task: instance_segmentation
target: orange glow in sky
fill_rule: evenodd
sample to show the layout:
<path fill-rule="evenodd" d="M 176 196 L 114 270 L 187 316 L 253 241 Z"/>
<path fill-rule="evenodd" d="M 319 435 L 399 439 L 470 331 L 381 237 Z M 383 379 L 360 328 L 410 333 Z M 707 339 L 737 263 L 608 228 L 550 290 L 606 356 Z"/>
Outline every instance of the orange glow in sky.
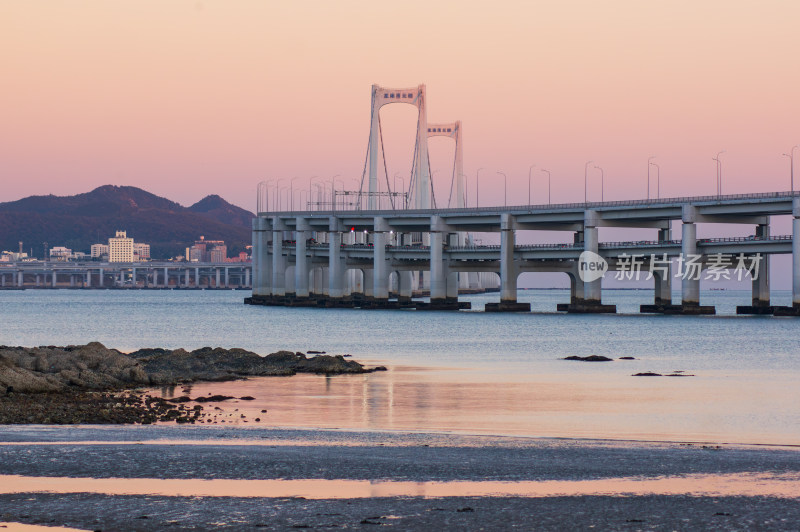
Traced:
<path fill-rule="evenodd" d="M 554 202 L 583 200 L 584 162 L 604 168 L 607 200 L 645 197 L 648 155 L 660 165 L 662 196 L 715 193 L 715 164 L 710 158 L 723 149 L 724 193 L 789 190 L 789 159 L 781 156 L 800 140 L 800 2 L 683 1 L 435 2 L 266 2 L 259 0 L 126 0 L 110 2 L 72 0 L 0 3 L 0 118 L 0 202 L 35 194 L 75 194 L 106 183 L 138 186 L 188 205 L 213 192 L 253 211 L 255 185 L 261 179 L 343 175 L 349 188 L 361 177 L 368 137 L 370 85 L 427 87 L 430 122 L 463 121 L 465 166 L 472 194 L 476 169 L 482 166 L 481 203 L 503 202 L 501 170 L 509 176 L 509 197 L 527 201 L 528 169 L 533 164 L 552 171 Z M 409 175 L 416 109 L 391 105 L 382 111 L 389 174 Z M 444 138 L 430 142 L 437 197 L 447 197 L 453 145 Z M 534 173 L 534 202 L 546 200 L 542 172 Z M 592 169 L 590 199 L 599 199 L 599 171 Z"/>

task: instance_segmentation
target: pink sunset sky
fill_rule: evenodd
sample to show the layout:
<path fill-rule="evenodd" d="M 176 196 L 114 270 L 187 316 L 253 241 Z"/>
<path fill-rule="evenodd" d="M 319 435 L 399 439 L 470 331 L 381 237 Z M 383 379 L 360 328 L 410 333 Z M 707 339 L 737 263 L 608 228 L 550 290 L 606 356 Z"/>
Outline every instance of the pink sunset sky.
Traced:
<path fill-rule="evenodd" d="M 473 202 L 475 171 L 481 166 L 481 204 L 503 203 L 502 171 L 509 175 L 509 203 L 527 203 L 528 169 L 533 164 L 551 171 L 553 202 L 583 201 L 584 163 L 591 159 L 589 200 L 600 197 L 598 164 L 605 170 L 605 200 L 644 198 L 648 155 L 661 166 L 661 196 L 712 194 L 715 190 L 715 154 L 722 150 L 724 193 L 789 190 L 789 159 L 781 156 L 800 140 L 800 2 L 679 1 L 439 2 L 276 2 L 236 0 L 72 1 L 12 1 L 0 3 L 0 71 L 3 77 L 0 140 L 1 202 L 35 194 L 75 194 L 105 184 L 134 185 L 188 205 L 213 192 L 254 211 L 256 183 L 262 179 L 299 177 L 305 188 L 308 177 L 342 175 L 350 187 L 361 177 L 368 137 L 370 85 L 405 87 L 427 84 L 429 122 L 463 120 L 465 167 Z M 389 174 L 409 175 L 417 109 L 390 105 L 382 111 Z M 437 197 L 447 197 L 452 161 L 452 141 L 438 137 L 429 143 Z M 546 201 L 545 173 L 534 172 L 534 202 Z"/>

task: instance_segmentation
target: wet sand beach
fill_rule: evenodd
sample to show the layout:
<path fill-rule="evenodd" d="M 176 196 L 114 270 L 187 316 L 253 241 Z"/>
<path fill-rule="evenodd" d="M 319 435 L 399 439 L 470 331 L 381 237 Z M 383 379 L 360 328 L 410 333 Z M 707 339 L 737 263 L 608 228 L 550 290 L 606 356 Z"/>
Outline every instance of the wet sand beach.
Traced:
<path fill-rule="evenodd" d="M 449 527 L 471 530 L 502 530 L 532 527 L 547 530 L 602 528 L 630 530 L 721 529 L 793 530 L 800 519 L 800 448 L 474 436 L 456 434 L 168 426 L 104 427 L 57 427 L 29 426 L 4 429 L 0 437 L 0 504 L 2 520 L 36 524 L 52 524 L 93 530 L 228 529 L 233 530 L 307 528 L 317 529 L 370 528 L 378 523 L 404 530 L 428 530 Z"/>

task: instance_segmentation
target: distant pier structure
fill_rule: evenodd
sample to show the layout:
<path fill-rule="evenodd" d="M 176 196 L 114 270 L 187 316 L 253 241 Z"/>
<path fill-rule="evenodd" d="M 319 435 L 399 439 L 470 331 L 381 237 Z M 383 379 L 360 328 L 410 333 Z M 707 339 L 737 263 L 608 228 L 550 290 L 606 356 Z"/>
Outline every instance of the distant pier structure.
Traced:
<path fill-rule="evenodd" d="M 252 289 L 252 263 L 214 263 L 157 261 L 145 262 L 115 262 L 111 263 L 95 262 L 28 261 L 0 263 L 0 289 L 68 288 L 120 289 Z"/>

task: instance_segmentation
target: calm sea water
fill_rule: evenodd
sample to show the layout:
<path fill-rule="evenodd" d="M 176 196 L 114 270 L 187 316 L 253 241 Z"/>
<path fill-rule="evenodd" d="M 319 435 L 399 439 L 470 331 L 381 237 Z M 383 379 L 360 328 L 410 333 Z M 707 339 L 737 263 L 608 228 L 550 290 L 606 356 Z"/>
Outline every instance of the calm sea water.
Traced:
<path fill-rule="evenodd" d="M 30 290 L 0 292 L 0 345 L 74 345 L 95 340 L 124 351 L 142 347 L 195 348 L 206 346 L 241 347 L 263 354 L 282 349 L 350 354 L 357 360 L 389 366 L 390 372 L 360 376 L 327 378 L 312 376 L 237 384 L 239 388 L 251 386 L 261 409 L 281 405 L 280 415 L 269 416 L 268 424 L 374 429 L 447 430 L 540 436 L 598 437 L 800 444 L 800 318 L 735 317 L 735 305 L 749 303 L 750 293 L 743 291 L 704 291 L 701 302 L 718 306 L 718 317 L 639 316 L 638 305 L 652 301 L 652 291 L 604 290 L 604 302 L 618 304 L 619 315 L 565 315 L 552 313 L 557 303 L 569 300 L 567 290 L 520 291 L 519 300 L 531 302 L 535 313 L 489 314 L 478 312 L 365 311 L 348 309 L 313 309 L 246 306 L 241 302 L 247 291 L 132 291 Z M 559 359 L 571 355 L 633 356 L 637 360 L 602 363 L 567 362 Z M 645 371 L 664 373 L 683 371 L 695 377 L 631 377 Z M 469 297 L 476 309 L 499 298 L 497 293 Z M 774 304 L 790 304 L 789 292 L 773 292 Z"/>

